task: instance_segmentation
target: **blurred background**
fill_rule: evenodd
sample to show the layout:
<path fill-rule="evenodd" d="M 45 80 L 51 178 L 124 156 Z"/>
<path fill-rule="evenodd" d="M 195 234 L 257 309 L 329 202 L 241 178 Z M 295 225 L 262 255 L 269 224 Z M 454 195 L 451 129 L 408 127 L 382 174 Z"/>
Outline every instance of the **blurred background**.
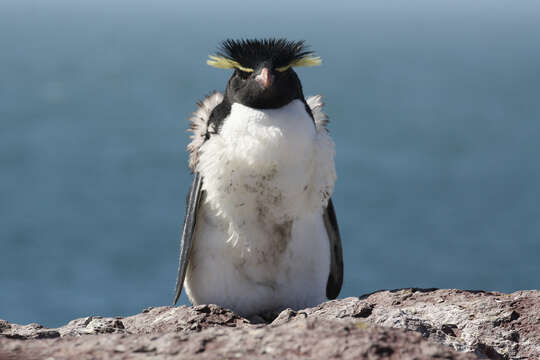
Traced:
<path fill-rule="evenodd" d="M 378 1 L 349 2 L 275 1 L 259 5 L 251 1 L 201 2 L 123 0 L 67 1 L 0 0 L 0 318 L 19 323 L 38 322 L 50 327 L 87 315 L 128 316 L 150 306 L 171 305 L 175 283 L 179 239 L 190 176 L 185 149 L 187 120 L 197 100 L 214 89 L 222 90 L 231 72 L 207 67 L 205 60 L 223 38 L 280 37 L 306 40 L 324 60 L 323 67 L 298 69 L 306 95 L 323 93 L 337 149 L 338 180 L 334 197 L 345 250 L 345 281 L 341 297 L 355 296 L 385 288 L 428 287 L 496 290 L 506 292 L 540 287 L 540 5 L 535 1 Z"/>

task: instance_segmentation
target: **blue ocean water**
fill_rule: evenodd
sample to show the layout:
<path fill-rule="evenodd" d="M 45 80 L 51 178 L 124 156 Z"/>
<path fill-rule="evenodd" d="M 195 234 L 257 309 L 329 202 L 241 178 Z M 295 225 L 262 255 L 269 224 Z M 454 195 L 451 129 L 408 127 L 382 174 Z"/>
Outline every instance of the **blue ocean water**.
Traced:
<path fill-rule="evenodd" d="M 306 39 L 324 60 L 323 67 L 298 69 L 306 94 L 323 94 L 331 120 L 330 129 L 336 143 L 338 180 L 334 199 L 345 248 L 345 282 L 341 297 L 354 296 L 384 288 L 431 287 L 498 290 L 507 292 L 540 287 L 540 5 L 533 1 L 377 1 L 330 3 L 276 1 L 261 7 L 246 1 L 192 3 L 163 0 L 151 2 L 121 0 L 92 2 L 5 0 L 0 3 L 0 318 L 19 323 L 37 322 L 56 327 L 76 317 L 91 315 L 131 315 L 146 307 L 172 303 L 180 233 L 190 176 L 187 166 L 187 119 L 197 100 L 214 89 L 222 90 L 229 72 L 208 67 L 204 61 L 223 38 L 283 36 L 292 39 Z"/>

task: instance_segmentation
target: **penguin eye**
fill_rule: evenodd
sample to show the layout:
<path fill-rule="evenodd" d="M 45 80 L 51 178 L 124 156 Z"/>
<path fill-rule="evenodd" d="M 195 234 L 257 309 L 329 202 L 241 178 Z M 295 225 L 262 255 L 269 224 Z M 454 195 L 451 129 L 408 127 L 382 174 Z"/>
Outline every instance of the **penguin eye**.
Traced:
<path fill-rule="evenodd" d="M 237 73 L 240 77 L 241 78 L 245 80 L 246 79 L 250 76 L 250 72 L 243 71 L 239 69 L 236 69 Z"/>

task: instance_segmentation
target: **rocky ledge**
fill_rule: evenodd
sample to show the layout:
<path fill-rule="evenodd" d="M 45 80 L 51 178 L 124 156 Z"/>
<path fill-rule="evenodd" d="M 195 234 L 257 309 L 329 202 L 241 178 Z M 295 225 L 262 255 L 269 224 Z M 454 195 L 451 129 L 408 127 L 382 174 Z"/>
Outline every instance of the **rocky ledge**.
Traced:
<path fill-rule="evenodd" d="M 134 316 L 110 318 L 94 316 L 74 320 L 59 328 L 47 329 L 37 324 L 17 325 L 0 320 L 0 359 L 145 359 L 149 358 L 230 359 L 485 359 L 540 359 L 540 291 L 521 291 L 509 294 L 495 292 L 425 289 L 401 289 L 392 291 L 381 291 L 360 297 L 330 301 L 319 306 L 299 311 L 285 310 L 270 323 L 259 323 L 242 318 L 232 312 L 214 305 L 149 308 Z"/>

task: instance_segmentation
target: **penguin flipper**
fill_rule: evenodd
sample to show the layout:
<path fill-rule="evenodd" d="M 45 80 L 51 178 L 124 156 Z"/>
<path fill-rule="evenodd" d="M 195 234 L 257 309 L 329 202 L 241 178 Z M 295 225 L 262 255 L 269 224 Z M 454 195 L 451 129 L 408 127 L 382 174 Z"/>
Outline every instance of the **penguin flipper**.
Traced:
<path fill-rule="evenodd" d="M 337 219 L 332 201 L 332 199 L 329 199 L 328 204 L 323 214 L 323 219 L 330 244 L 330 255 L 331 259 L 329 276 L 327 281 L 326 294 L 327 298 L 331 300 L 336 298 L 339 294 L 343 283 L 343 259 L 341 239 L 337 222 Z"/>
<path fill-rule="evenodd" d="M 174 304 L 176 304 L 181 293 L 187 269 L 189 262 L 194 239 L 194 235 L 199 206 L 202 201 L 203 192 L 202 187 L 203 180 L 197 169 L 200 148 L 209 137 L 211 133 L 215 132 L 215 126 L 210 122 L 213 117 L 218 125 L 221 120 L 216 118 L 220 115 L 224 118 L 227 114 L 218 114 L 214 111 L 224 100 L 223 94 L 219 92 L 213 92 L 199 102 L 197 109 L 189 120 L 191 125 L 188 130 L 192 132 L 191 141 L 187 147 L 189 154 L 189 166 L 194 174 L 193 181 L 187 198 L 186 213 L 183 226 L 179 259 L 179 263 L 174 300 Z"/>
<path fill-rule="evenodd" d="M 193 181 L 187 198 L 186 208 L 186 212 L 182 234 L 179 259 L 179 263 L 174 300 L 174 305 L 176 304 L 181 293 L 192 248 L 198 210 L 201 202 L 202 194 L 202 177 L 197 171 L 194 175 Z"/>

